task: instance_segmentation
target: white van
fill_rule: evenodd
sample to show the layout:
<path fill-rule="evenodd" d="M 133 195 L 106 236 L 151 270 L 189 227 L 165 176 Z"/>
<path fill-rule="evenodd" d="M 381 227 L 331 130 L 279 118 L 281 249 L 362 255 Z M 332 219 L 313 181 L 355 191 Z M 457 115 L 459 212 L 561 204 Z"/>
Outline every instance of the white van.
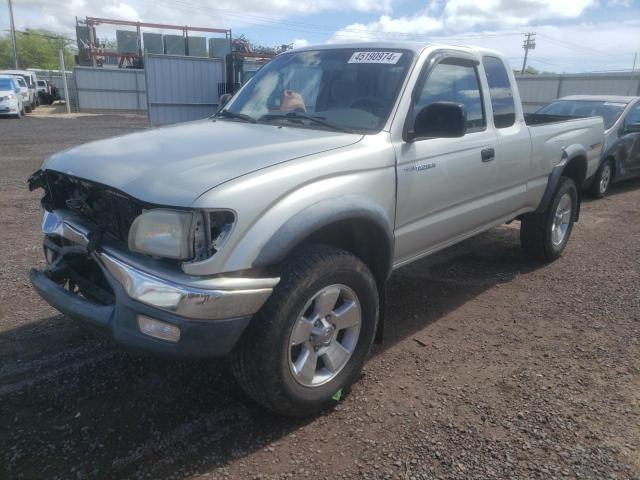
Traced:
<path fill-rule="evenodd" d="M 5 71 L 0 71 L 0 75 L 9 75 L 22 77 L 25 81 L 29 89 L 29 102 L 25 103 L 25 107 L 30 106 L 33 111 L 39 103 L 37 91 L 37 77 L 35 72 L 24 70 L 3 70 Z"/>

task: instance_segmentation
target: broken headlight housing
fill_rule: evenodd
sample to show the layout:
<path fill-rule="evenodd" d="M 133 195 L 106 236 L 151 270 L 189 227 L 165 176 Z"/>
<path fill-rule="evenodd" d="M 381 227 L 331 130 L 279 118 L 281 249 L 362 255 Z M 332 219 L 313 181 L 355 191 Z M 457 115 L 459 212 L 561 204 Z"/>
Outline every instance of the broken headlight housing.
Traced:
<path fill-rule="evenodd" d="M 129 250 L 161 258 L 180 260 L 200 261 L 209 257 L 222 247 L 231 232 L 235 219 L 233 212 L 225 210 L 208 211 L 210 212 L 177 210 L 159 208 L 145 211 L 134 220 L 129 231 L 128 244 Z"/>

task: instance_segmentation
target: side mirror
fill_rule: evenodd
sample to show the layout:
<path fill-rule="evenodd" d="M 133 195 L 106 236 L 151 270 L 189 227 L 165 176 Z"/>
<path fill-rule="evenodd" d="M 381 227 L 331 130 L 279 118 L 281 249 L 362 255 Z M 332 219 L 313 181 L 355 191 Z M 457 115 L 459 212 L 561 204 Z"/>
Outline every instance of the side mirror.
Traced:
<path fill-rule="evenodd" d="M 463 137 L 466 132 L 466 114 L 465 107 L 461 104 L 450 102 L 435 102 L 423 108 L 416 116 L 414 124 L 413 131 L 408 132 L 410 141 L 422 138 L 456 138 Z"/>
<path fill-rule="evenodd" d="M 635 122 L 637 123 L 632 123 L 625 126 L 623 134 L 624 133 L 640 133 L 640 122 Z"/>
<path fill-rule="evenodd" d="M 219 110 L 221 110 L 224 106 L 230 100 L 232 96 L 233 95 L 229 93 L 225 93 L 219 97 Z"/>

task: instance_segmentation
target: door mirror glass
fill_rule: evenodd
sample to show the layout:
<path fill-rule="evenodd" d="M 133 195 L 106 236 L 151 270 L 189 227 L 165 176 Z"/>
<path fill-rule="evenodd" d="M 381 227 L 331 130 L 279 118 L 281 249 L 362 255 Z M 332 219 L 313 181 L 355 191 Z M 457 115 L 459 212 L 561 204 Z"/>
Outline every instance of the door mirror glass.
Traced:
<path fill-rule="evenodd" d="M 233 96 L 229 93 L 225 93 L 219 97 L 219 109 L 220 111 L 231 98 Z"/>
<path fill-rule="evenodd" d="M 416 116 L 413 131 L 409 133 L 412 140 L 423 138 L 457 138 L 465 136 L 467 119 L 465 108 L 462 104 L 451 102 L 435 102 L 423 108 Z"/>

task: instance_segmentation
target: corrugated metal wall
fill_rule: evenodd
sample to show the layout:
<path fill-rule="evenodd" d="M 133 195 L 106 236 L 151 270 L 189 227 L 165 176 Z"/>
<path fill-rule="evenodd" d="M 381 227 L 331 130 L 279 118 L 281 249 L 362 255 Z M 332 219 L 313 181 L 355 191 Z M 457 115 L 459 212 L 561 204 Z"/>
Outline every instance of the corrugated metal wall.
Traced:
<path fill-rule="evenodd" d="M 216 111 L 218 103 L 218 83 L 223 81 L 223 62 L 219 59 L 179 56 L 171 56 L 149 54 L 145 55 L 145 68 L 147 91 L 149 120 L 151 125 L 171 124 L 204 118 L 212 114 Z"/>
<path fill-rule="evenodd" d="M 533 112 L 544 105 L 558 98 L 570 95 L 588 94 L 599 95 L 640 95 L 640 72 L 627 72 L 623 73 L 603 73 L 581 74 L 515 76 L 516 77 L 525 113 Z"/>
<path fill-rule="evenodd" d="M 75 67 L 75 76 L 79 110 L 83 111 L 106 110 L 131 111 L 145 111 L 147 106 L 144 70 L 83 67 Z"/>

